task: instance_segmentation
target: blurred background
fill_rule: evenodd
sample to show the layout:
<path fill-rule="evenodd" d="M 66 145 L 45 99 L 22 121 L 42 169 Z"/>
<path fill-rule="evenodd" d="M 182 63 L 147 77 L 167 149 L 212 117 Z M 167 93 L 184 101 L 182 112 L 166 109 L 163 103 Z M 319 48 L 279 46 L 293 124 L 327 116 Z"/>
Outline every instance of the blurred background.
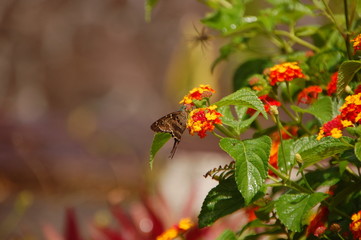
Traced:
<path fill-rule="evenodd" d="M 203 139 L 191 137 L 186 131 L 173 160 L 166 159 L 172 147 L 171 141 L 160 151 L 155 160 L 153 172 L 149 170 L 148 160 L 149 150 L 153 135 L 150 129 L 150 124 L 165 114 L 179 109 L 179 101 L 191 89 L 201 84 L 209 84 L 218 91 L 213 101 L 229 91 L 231 84 L 227 69 L 235 66 L 219 66 L 212 75 L 209 68 L 216 55 L 211 44 L 217 44 L 216 38 L 205 46 L 196 43 L 196 38 L 202 30 L 199 20 L 208 10 L 195 0 L 173 1 L 160 1 L 154 10 L 151 22 L 146 23 L 144 19 L 144 0 L 2 0 L 0 4 L 0 239 L 60 239 L 65 227 L 66 209 L 74 209 L 67 214 L 76 214 L 82 236 L 86 239 L 91 235 L 88 225 L 95 221 L 106 222 L 109 217 L 109 204 L 119 204 L 126 209 L 132 209 L 145 196 L 149 199 L 156 194 L 163 196 L 169 207 L 165 213 L 164 224 L 169 227 L 185 215 L 197 216 L 202 201 L 209 189 L 217 183 L 202 176 L 206 171 L 230 161 L 228 157 L 217 152 L 217 142 L 213 136 Z M 143 224 L 143 231 L 149 231 L 149 224 Z"/>

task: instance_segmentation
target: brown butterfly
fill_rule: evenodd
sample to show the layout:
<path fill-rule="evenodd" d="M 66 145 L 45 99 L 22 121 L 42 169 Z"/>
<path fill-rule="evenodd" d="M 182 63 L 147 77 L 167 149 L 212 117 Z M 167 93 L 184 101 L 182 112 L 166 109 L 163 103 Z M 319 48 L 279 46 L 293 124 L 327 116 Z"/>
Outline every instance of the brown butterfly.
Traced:
<path fill-rule="evenodd" d="M 169 158 L 173 158 L 174 155 L 178 144 L 179 144 L 182 135 L 186 128 L 187 118 L 187 112 L 185 111 L 177 111 L 168 114 L 162 117 L 156 121 L 151 125 L 151 129 L 155 132 L 163 132 L 170 133 L 174 139 L 174 144 L 170 154 Z"/>

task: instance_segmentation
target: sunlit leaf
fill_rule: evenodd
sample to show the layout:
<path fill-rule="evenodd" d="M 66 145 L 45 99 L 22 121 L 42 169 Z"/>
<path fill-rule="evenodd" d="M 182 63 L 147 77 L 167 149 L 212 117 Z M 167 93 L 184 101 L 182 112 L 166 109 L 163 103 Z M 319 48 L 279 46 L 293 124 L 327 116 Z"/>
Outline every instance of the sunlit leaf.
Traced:
<path fill-rule="evenodd" d="M 237 185 L 238 188 L 245 200 L 246 204 L 250 203 L 262 187 L 267 176 L 268 167 L 268 163 L 271 145 L 271 140 L 268 136 L 264 136 L 259 138 L 241 141 L 236 139 L 227 138 L 221 139 L 220 143 L 220 147 L 232 157 L 236 162 L 236 166 L 235 173 Z"/>
<path fill-rule="evenodd" d="M 352 139 L 345 137 L 339 138 L 327 137 L 320 139 L 322 140 L 317 140 L 315 136 L 309 137 L 304 137 L 297 140 L 293 145 L 293 157 L 298 153 L 301 157 L 303 163 L 302 168 L 305 168 L 322 160 L 345 151 L 352 148 L 352 144 L 351 146 L 350 143 Z"/>
<path fill-rule="evenodd" d="M 264 110 L 264 106 L 262 102 L 261 101 L 253 91 L 247 88 L 243 88 L 223 98 L 219 101 L 215 103 L 213 103 L 219 107 L 227 105 L 236 105 L 249 107 L 254 109 L 257 111 L 261 112 L 266 119 L 268 118 L 267 115 L 266 111 Z"/>
<path fill-rule="evenodd" d="M 317 193 L 309 194 L 302 193 L 298 194 L 284 194 L 276 201 L 275 206 L 276 211 L 279 218 L 282 223 L 289 229 L 296 232 L 300 232 L 302 228 L 303 222 L 306 216 L 309 216 L 309 212 L 315 205 L 319 203 L 330 195 L 324 193 L 316 192 Z"/>

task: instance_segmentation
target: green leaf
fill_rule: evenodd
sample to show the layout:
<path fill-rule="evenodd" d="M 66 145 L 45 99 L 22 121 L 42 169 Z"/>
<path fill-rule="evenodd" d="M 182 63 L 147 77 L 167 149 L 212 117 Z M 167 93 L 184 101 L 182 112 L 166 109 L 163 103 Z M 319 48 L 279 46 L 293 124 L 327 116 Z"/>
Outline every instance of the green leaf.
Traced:
<path fill-rule="evenodd" d="M 198 223 L 200 228 L 202 228 L 211 225 L 220 218 L 236 211 L 244 206 L 244 200 L 240 192 L 238 191 L 236 183 L 234 178 L 231 177 L 227 179 L 219 182 L 217 186 L 210 190 L 203 203 L 201 211 L 198 217 Z"/>
<path fill-rule="evenodd" d="M 247 88 L 243 88 L 223 98 L 219 101 L 215 103 L 213 103 L 219 107 L 227 105 L 236 105 L 249 107 L 261 112 L 266 119 L 268 118 L 267 115 L 266 111 L 264 110 L 264 106 L 262 102 L 261 101 L 253 91 Z"/>
<path fill-rule="evenodd" d="M 331 120 L 333 117 L 333 103 L 331 98 L 329 97 L 324 97 L 319 99 L 309 107 L 310 108 L 305 109 L 295 106 L 291 106 L 292 109 L 298 112 L 307 113 L 314 115 L 314 116 L 320 120 L 321 124 Z"/>
<path fill-rule="evenodd" d="M 298 194 L 284 194 L 276 201 L 275 206 L 276 211 L 281 222 L 289 229 L 296 232 L 300 232 L 302 228 L 303 222 L 305 217 L 309 215 L 309 211 L 317 204 L 329 196 L 329 195 L 324 193 L 316 192 L 317 193 L 309 194 L 302 193 Z"/>
<path fill-rule="evenodd" d="M 151 13 L 153 9 L 159 0 L 146 0 L 145 5 L 145 20 L 148 22 L 150 22 L 151 18 Z"/>
<path fill-rule="evenodd" d="M 350 60 L 348 61 L 344 61 L 341 65 L 338 72 L 337 91 L 337 96 L 341 96 L 344 92 L 345 91 L 345 87 L 350 83 L 354 76 L 361 68 L 361 61 Z"/>
<path fill-rule="evenodd" d="M 233 113 L 230 105 L 226 105 L 217 109 L 223 116 L 222 118 L 221 116 L 222 122 L 223 124 L 228 126 L 229 127 L 230 127 L 235 131 L 237 135 L 239 135 L 248 129 L 252 122 L 256 120 L 259 114 L 259 112 L 257 112 L 250 117 L 249 118 L 247 114 L 246 116 L 246 112 L 248 108 L 236 106 L 234 109 L 235 115 L 235 117 Z M 247 119 L 243 118 L 247 117 Z"/>
<path fill-rule="evenodd" d="M 341 177 L 340 173 L 340 169 L 337 167 L 331 167 L 329 168 L 312 171 L 309 172 L 305 174 L 305 177 L 311 188 L 315 189 L 321 186 L 331 186 L 335 184 L 340 181 Z M 305 185 L 305 179 L 301 178 L 298 184 Z"/>
<path fill-rule="evenodd" d="M 249 85 L 248 81 L 248 78 L 256 74 L 262 74 L 269 62 L 269 60 L 265 59 L 251 59 L 241 64 L 237 69 L 233 77 L 233 89 L 236 90 L 245 87 Z"/>
<path fill-rule="evenodd" d="M 241 141 L 236 139 L 227 138 L 221 139 L 220 143 L 220 147 L 226 152 L 234 159 L 236 163 L 235 168 L 235 175 L 238 188 L 245 200 L 246 204 L 249 204 L 259 191 L 262 187 L 267 176 L 268 167 L 268 163 L 271 145 L 271 139 L 267 136 L 263 136 L 259 138 Z"/>
<path fill-rule="evenodd" d="M 354 152 L 355 150 L 355 154 L 358 160 L 361 161 L 361 142 L 357 141 L 359 142 L 356 142 Z"/>
<path fill-rule="evenodd" d="M 343 53 L 338 50 L 334 49 L 328 49 L 323 51 L 322 51 L 309 58 L 308 64 L 312 70 L 312 71 L 317 72 L 331 71 L 335 69 L 344 59 Z M 327 36 L 324 37 L 327 38 Z"/>
<path fill-rule="evenodd" d="M 150 156 L 149 161 L 150 167 L 152 170 L 153 162 L 154 158 L 156 154 L 164 145 L 171 137 L 171 134 L 167 133 L 160 132 L 155 134 L 153 140 L 150 151 Z"/>
<path fill-rule="evenodd" d="M 229 34 L 235 32 L 243 23 L 243 17 L 245 9 L 245 5 L 243 0 L 239 0 L 232 3 L 226 2 L 227 6 L 222 5 L 216 6 L 217 10 L 212 13 L 208 14 L 205 18 L 201 20 L 204 24 L 211 28 L 216 29 L 220 31 L 224 34 Z"/>
<path fill-rule="evenodd" d="M 280 143 L 278 151 L 278 162 L 277 160 L 279 170 L 284 173 L 286 173 L 288 169 L 290 169 L 295 163 L 294 157 L 292 154 L 292 148 L 294 141 L 293 139 L 290 139 L 286 140 L 282 140 L 282 143 Z"/>
<path fill-rule="evenodd" d="M 225 230 L 220 236 L 215 239 L 218 240 L 237 240 L 236 236 L 234 232 L 230 230 Z"/>
<path fill-rule="evenodd" d="M 301 155 L 302 160 L 303 162 L 302 169 L 307 167 L 320 161 L 324 159 L 343 152 L 353 147 L 349 144 L 353 139 L 346 137 L 339 138 L 327 137 L 320 139 L 322 140 L 317 140 L 315 136 L 310 137 L 304 137 L 299 139 L 294 143 L 292 153 L 294 157 L 296 153 L 297 154 Z"/>

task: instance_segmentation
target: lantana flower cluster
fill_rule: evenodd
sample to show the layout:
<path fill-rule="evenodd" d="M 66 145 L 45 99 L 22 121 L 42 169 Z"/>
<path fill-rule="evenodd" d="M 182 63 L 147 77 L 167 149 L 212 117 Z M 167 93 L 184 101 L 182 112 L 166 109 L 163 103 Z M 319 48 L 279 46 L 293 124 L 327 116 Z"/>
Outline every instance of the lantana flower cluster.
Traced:
<path fill-rule="evenodd" d="M 331 136 L 335 138 L 339 138 L 342 137 L 342 130 L 347 127 L 354 126 L 352 125 L 361 123 L 361 93 L 350 95 L 350 96 L 346 97 L 345 102 L 340 109 L 340 114 L 330 121 L 324 124 L 320 129 L 317 139 L 319 140 L 327 136 Z"/>
<path fill-rule="evenodd" d="M 354 239 L 356 239 L 360 240 L 361 238 L 361 211 L 359 211 L 351 216 L 351 219 L 352 221 L 349 226 L 350 227 L 350 231 L 352 232 Z"/>
<path fill-rule="evenodd" d="M 213 105 L 204 107 L 197 107 L 194 101 L 197 100 L 199 101 L 205 98 L 209 99 L 215 91 L 215 90 L 208 85 L 200 85 L 200 87 L 192 89 L 179 103 L 185 106 L 186 110 L 190 110 L 188 117 L 187 126 L 188 130 L 191 135 L 198 134 L 199 137 L 203 138 L 207 135 L 206 133 L 207 131 L 212 132 L 214 129 L 216 124 L 222 124 L 222 119 L 221 121 L 222 114 L 217 111 L 217 106 Z"/>
<path fill-rule="evenodd" d="M 305 76 L 302 72 L 302 70 L 299 66 L 297 62 L 287 62 L 280 64 L 276 65 L 271 68 L 270 67 L 269 77 L 270 85 L 274 86 L 277 82 L 291 81 L 297 78 L 305 78 Z"/>

